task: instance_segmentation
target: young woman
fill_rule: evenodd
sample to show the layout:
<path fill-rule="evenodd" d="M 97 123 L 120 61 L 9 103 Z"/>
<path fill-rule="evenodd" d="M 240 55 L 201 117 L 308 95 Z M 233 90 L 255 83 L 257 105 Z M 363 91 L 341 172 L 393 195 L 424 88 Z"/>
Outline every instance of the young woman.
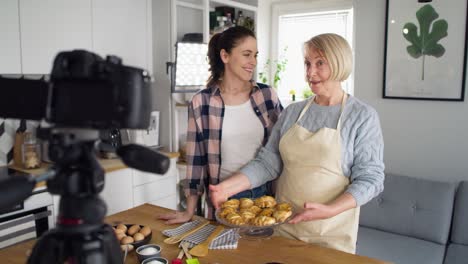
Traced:
<path fill-rule="evenodd" d="M 189 106 L 189 114 L 186 153 L 187 167 L 186 177 L 183 184 L 187 201 L 187 211 L 179 212 L 162 215 L 159 219 L 165 219 L 167 224 L 180 223 L 189 221 L 195 213 L 198 198 L 207 190 L 209 184 L 218 184 L 240 169 L 249 161 L 254 158 L 260 148 L 265 144 L 280 113 L 283 109 L 274 90 L 269 86 L 251 81 L 257 64 L 257 42 L 253 32 L 243 27 L 233 27 L 212 37 L 209 44 L 208 56 L 211 74 L 208 80 L 207 87 L 194 95 Z M 268 190 L 267 182 L 238 194 L 234 198 L 256 198 L 266 194 Z M 214 219 L 214 211 L 207 192 L 205 202 L 205 218 Z"/>
<path fill-rule="evenodd" d="M 276 193 L 276 200 L 290 203 L 297 214 L 286 224 L 278 226 L 277 230 L 280 235 L 352 253 L 355 251 L 359 218 L 359 207 L 369 201 L 383 190 L 384 174 L 383 151 L 383 140 L 378 115 L 373 108 L 345 92 L 340 83 L 348 78 L 352 68 L 352 53 L 349 45 L 344 38 L 335 34 L 323 34 L 314 37 L 305 43 L 304 62 L 306 73 L 306 79 L 316 97 L 291 105 L 283 112 L 274 129 L 267 145 L 261 149 L 255 160 L 246 165 L 240 172 L 219 184 L 210 186 L 212 201 L 216 208 L 230 196 L 240 191 L 261 185 L 265 182 L 279 177 Z"/>

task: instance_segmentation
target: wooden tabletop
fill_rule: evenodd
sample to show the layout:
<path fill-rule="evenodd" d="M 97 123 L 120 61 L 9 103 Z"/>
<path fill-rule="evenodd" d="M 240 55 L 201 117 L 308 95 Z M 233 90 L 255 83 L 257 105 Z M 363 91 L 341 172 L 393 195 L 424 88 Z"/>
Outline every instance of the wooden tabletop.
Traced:
<path fill-rule="evenodd" d="M 354 255 L 331 249 L 316 246 L 302 242 L 281 237 L 273 237 L 265 239 L 250 240 L 242 237 L 239 241 L 238 248 L 233 250 L 210 250 L 207 257 L 198 258 L 201 264 L 227 264 L 231 263 L 254 264 L 278 263 L 299 264 L 311 263 L 318 264 L 380 264 L 389 263 L 382 261 L 373 259 L 366 257 Z M 161 231 L 167 229 L 175 228 L 177 225 L 167 225 L 162 221 L 157 219 L 157 215 L 163 213 L 173 211 L 171 210 L 148 204 L 145 204 L 138 207 L 121 212 L 106 218 L 106 222 L 113 225 L 120 223 L 147 225 L 151 227 L 153 232 L 151 243 L 160 245 L 162 249 L 161 255 L 170 261 L 176 258 L 178 251 L 177 245 L 169 245 L 162 243 L 166 237 L 162 235 Z M 33 240 L 15 246 L 0 250 L 0 255 L 1 263 L 25 263 L 26 258 L 26 254 L 34 244 Z M 139 263 L 133 250 L 129 255 L 125 263 L 130 264 Z"/>

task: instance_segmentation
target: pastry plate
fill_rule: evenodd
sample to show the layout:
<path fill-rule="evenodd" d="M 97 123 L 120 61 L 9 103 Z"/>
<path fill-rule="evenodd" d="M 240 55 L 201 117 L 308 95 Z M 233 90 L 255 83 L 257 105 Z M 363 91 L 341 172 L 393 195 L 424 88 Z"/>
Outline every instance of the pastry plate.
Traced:
<path fill-rule="evenodd" d="M 226 221 L 227 220 L 219 216 L 221 210 L 217 209 L 215 212 L 215 217 L 217 221 L 218 222 L 228 227 L 237 228 L 239 228 L 241 236 L 245 236 L 251 238 L 266 238 L 271 236 L 274 232 L 273 228 L 288 222 L 291 218 L 295 215 L 293 211 L 290 217 L 288 217 L 285 221 L 266 226 L 243 225 L 235 225 Z"/>

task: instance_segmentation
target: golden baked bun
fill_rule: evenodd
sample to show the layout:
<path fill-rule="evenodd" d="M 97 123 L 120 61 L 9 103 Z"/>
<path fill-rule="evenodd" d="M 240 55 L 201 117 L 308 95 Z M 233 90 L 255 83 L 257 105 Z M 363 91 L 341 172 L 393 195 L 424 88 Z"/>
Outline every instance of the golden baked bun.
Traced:
<path fill-rule="evenodd" d="M 292 211 L 288 210 L 278 210 L 280 211 L 275 211 L 273 214 L 273 216 L 276 220 L 278 222 L 283 222 L 289 217 L 292 215 Z"/>
<path fill-rule="evenodd" d="M 261 208 L 271 208 L 275 206 L 276 205 L 276 201 L 274 197 L 270 196 L 263 196 L 256 199 L 255 200 L 255 205 Z"/>
<path fill-rule="evenodd" d="M 256 215 L 261 211 L 263 210 L 259 207 L 255 205 L 251 206 L 253 207 L 247 208 L 243 208 L 239 211 L 242 212 L 247 211 L 251 212 Z"/>
<path fill-rule="evenodd" d="M 290 204 L 286 203 L 282 202 L 284 203 L 280 203 L 276 205 L 276 210 L 281 211 L 292 211 L 292 208 Z"/>
<path fill-rule="evenodd" d="M 240 208 L 243 209 L 249 208 L 253 206 L 254 205 L 254 201 L 252 199 L 248 198 L 241 198 L 240 201 Z"/>
<path fill-rule="evenodd" d="M 238 209 L 240 203 L 238 199 L 231 199 L 227 201 L 222 204 L 221 208 L 225 208 L 230 207 L 236 209 Z"/>
<path fill-rule="evenodd" d="M 232 214 L 227 215 L 226 220 L 230 223 L 236 225 L 244 225 L 245 223 L 245 222 L 241 216 L 235 213 L 230 213 Z"/>
<path fill-rule="evenodd" d="M 250 222 L 254 225 L 257 226 L 267 226 L 275 224 L 276 222 L 275 218 L 266 216 L 259 216 L 255 218 Z"/>
<path fill-rule="evenodd" d="M 241 214 L 241 216 L 244 221 L 244 222 L 249 223 L 251 220 L 252 219 L 256 217 L 257 216 L 253 213 L 249 211 L 243 211 Z"/>
<path fill-rule="evenodd" d="M 272 216 L 274 212 L 274 209 L 270 208 L 266 208 L 264 209 L 258 213 L 258 216 Z"/>
<path fill-rule="evenodd" d="M 222 210 L 219 214 L 220 217 L 225 218 L 226 218 L 226 216 L 232 213 L 236 213 L 236 209 L 231 207 L 227 207 L 223 209 Z"/>

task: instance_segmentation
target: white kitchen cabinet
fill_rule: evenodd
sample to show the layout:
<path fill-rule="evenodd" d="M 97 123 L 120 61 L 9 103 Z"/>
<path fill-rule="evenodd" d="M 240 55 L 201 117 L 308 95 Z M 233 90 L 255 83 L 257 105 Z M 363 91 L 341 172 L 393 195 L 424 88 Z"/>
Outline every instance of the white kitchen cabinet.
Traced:
<path fill-rule="evenodd" d="M 123 64 L 143 68 L 152 73 L 152 58 L 151 5 L 151 0 L 93 0 L 92 5 L 92 15 L 93 21 L 92 28 L 93 50 L 103 57 L 110 54 L 120 56 L 123 60 Z"/>
<path fill-rule="evenodd" d="M 113 214 L 129 209 L 133 207 L 133 186 L 132 184 L 133 170 L 128 168 L 115 171 L 105 174 L 105 186 L 103 190 L 100 194 L 106 203 L 108 208 L 107 215 Z"/>
<path fill-rule="evenodd" d="M 176 165 L 176 158 L 172 158 L 169 170 L 163 175 L 147 173 L 135 170 L 133 177 L 133 196 L 134 206 L 138 206 L 145 203 L 151 203 L 173 209 L 177 208 L 178 201 L 177 196 L 178 195 L 177 190 L 178 173 Z"/>
<path fill-rule="evenodd" d="M 27 74 L 46 74 L 50 73 L 55 56 L 60 51 L 76 49 L 81 49 L 92 50 L 92 36 L 91 32 L 93 19 L 91 15 L 91 0 L 44 0 L 40 1 L 34 0 L 19 0 L 19 9 L 22 65 L 22 73 Z"/>
<path fill-rule="evenodd" d="M 108 208 L 107 215 L 114 214 L 140 205 L 146 203 L 151 203 L 173 209 L 176 209 L 178 203 L 177 194 L 177 186 L 178 172 L 176 166 L 176 158 L 172 158 L 169 170 L 163 175 L 148 173 L 129 168 L 106 173 L 105 178 L 105 185 L 104 189 L 100 194 L 106 203 Z"/>
<path fill-rule="evenodd" d="M 19 25 L 18 8 L 18 0 L 2 0 L 0 3 L 0 36 L 2 36 L 2 40 L 0 42 L 0 74 L 16 74 L 21 73 L 21 66 L 20 43 Z"/>

